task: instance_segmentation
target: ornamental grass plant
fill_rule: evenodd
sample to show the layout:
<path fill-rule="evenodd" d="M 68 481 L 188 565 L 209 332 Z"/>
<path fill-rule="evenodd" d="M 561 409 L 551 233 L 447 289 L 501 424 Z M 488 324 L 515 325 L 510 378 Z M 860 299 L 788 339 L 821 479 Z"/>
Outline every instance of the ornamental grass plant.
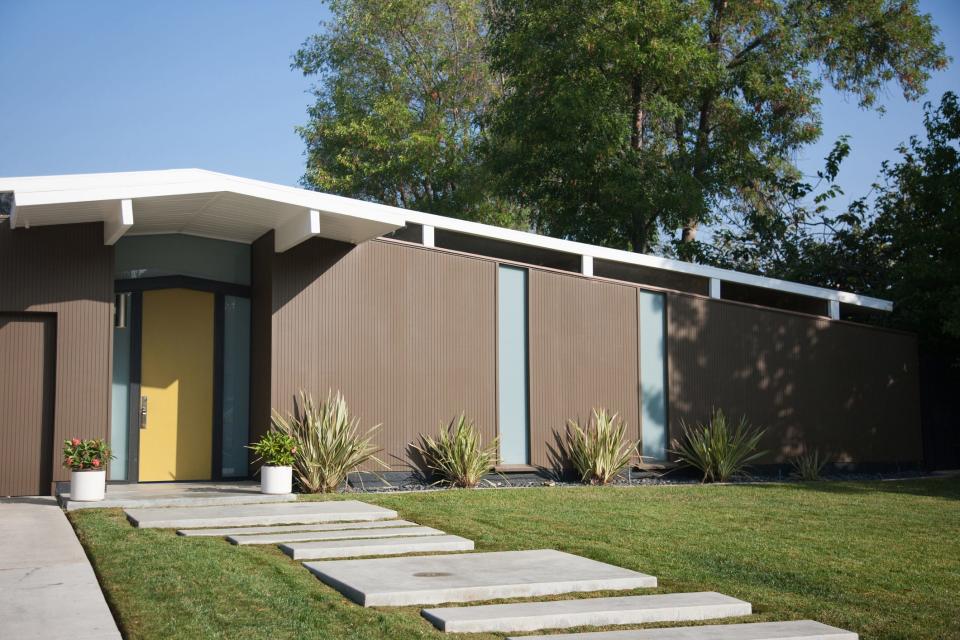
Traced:
<path fill-rule="evenodd" d="M 609 414 L 605 408 L 592 410 L 591 420 L 583 428 L 577 420 L 568 420 L 566 455 L 583 483 L 594 485 L 607 485 L 625 468 L 629 465 L 637 450 L 638 442 L 626 441 L 626 423 L 619 419 L 617 413 Z"/>
<path fill-rule="evenodd" d="M 483 446 L 482 435 L 473 422 L 467 419 L 463 412 L 446 426 L 441 428 L 436 438 L 426 435 L 421 435 L 419 441 L 410 446 L 419 453 L 428 469 L 435 475 L 439 477 L 439 481 L 455 487 L 470 488 L 476 487 L 484 477 L 497 463 L 498 439 L 494 439 L 488 447 Z"/>
<path fill-rule="evenodd" d="M 698 470 L 702 473 L 702 482 L 726 482 L 736 475 L 744 474 L 749 463 L 763 455 L 766 451 L 756 451 L 765 430 L 752 427 L 744 415 L 735 425 L 731 424 L 721 409 L 714 409 L 707 424 L 698 423 L 692 427 L 681 421 L 682 436 L 680 440 L 673 440 L 671 451 L 680 463 Z"/>
<path fill-rule="evenodd" d="M 368 461 L 372 461 L 385 468 L 387 467 L 376 455 L 381 450 L 373 444 L 373 436 L 379 424 L 361 433 L 358 416 L 351 416 L 347 403 L 340 392 L 328 393 L 326 401 L 319 404 L 315 403 L 311 395 L 301 391 L 294 413 L 283 416 L 274 410 L 272 420 L 273 428 L 296 439 L 293 469 L 302 491 L 309 493 L 333 493 L 345 483 L 349 474 Z"/>

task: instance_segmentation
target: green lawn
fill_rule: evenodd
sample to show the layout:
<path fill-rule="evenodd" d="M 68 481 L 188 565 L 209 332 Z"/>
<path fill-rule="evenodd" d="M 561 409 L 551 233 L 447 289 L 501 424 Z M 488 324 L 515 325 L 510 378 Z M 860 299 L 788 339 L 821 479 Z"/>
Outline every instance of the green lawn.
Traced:
<path fill-rule="evenodd" d="M 395 509 L 405 518 L 474 539 L 479 550 L 554 548 L 657 575 L 663 591 L 715 590 L 753 602 L 756 621 L 810 618 L 859 632 L 864 639 L 960 638 L 960 478 L 897 482 L 613 488 L 554 488 L 460 491 L 359 497 Z M 70 516 L 93 562 L 123 631 L 131 638 L 430 638 L 453 637 L 490 638 L 502 636 L 440 634 L 418 615 L 418 608 L 365 609 L 350 603 L 272 547 L 235 547 L 220 539 L 184 539 L 167 530 L 136 530 L 128 525 L 119 510 L 74 511 Z"/>

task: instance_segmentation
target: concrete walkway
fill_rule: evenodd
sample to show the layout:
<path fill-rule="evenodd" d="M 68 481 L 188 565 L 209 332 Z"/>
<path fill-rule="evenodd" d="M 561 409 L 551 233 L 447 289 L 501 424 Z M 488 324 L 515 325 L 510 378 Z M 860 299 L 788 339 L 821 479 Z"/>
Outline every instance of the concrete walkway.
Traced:
<path fill-rule="evenodd" d="M 53 498 L 16 498 L 0 500 L 0 622 L 0 636 L 25 640 L 71 638 L 75 640 L 117 639 L 121 637 L 90 564 L 68 520 Z"/>

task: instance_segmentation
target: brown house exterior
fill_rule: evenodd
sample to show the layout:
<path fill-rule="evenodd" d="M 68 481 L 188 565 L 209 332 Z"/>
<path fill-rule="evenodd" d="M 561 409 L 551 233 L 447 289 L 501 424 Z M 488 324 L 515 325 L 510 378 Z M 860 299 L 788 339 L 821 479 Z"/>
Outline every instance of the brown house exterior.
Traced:
<path fill-rule="evenodd" d="M 485 439 L 502 438 L 502 471 L 553 470 L 562 464 L 557 448 L 568 418 L 587 418 L 593 407 L 605 407 L 625 419 L 630 437 L 642 441 L 643 463 L 664 463 L 681 424 L 705 420 L 714 407 L 766 428 L 763 464 L 783 464 L 800 452 L 816 449 L 850 466 L 917 466 L 923 458 L 920 428 L 917 347 L 915 336 L 846 321 L 847 311 L 890 309 L 886 301 L 589 246 L 195 170 L 0 180 L 0 191 L 14 192 L 15 210 L 0 228 L 0 496 L 48 493 L 68 476 L 60 466 L 60 443 L 71 436 L 109 438 L 118 456 L 109 471 L 112 481 L 195 480 L 250 476 L 246 445 L 269 427 L 271 409 L 289 413 L 301 388 L 319 398 L 340 389 L 364 427 L 380 424 L 376 440 L 391 471 L 405 474 L 414 469 L 409 444 L 464 411 L 481 428 Z M 142 329 L 161 300 L 168 318 L 182 319 L 173 338 Z M 210 346 L 212 356 L 186 360 L 166 341 Z M 210 459 L 196 460 L 199 443 L 210 449 Z M 209 385 L 213 398 L 194 398 Z"/>

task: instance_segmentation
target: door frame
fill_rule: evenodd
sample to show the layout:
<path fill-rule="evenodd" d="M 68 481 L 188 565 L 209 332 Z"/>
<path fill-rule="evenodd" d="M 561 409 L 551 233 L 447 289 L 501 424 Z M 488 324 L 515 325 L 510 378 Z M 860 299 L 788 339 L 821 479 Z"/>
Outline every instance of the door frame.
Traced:
<path fill-rule="evenodd" d="M 211 456 L 211 481 L 224 480 L 222 473 L 224 346 L 224 299 L 226 295 L 250 298 L 252 289 L 248 286 L 188 276 L 161 276 L 136 279 L 117 279 L 114 284 L 115 293 L 127 293 L 131 295 L 128 323 L 131 332 L 130 357 L 130 379 L 128 393 L 127 431 L 128 435 L 126 474 L 126 480 L 109 481 L 113 484 L 139 484 L 140 441 L 139 417 L 141 390 L 143 292 L 164 289 L 184 289 L 214 293 L 214 337 L 212 443 Z M 250 479 L 249 471 L 246 476 L 229 477 L 230 480 Z M 248 394 L 248 402 L 252 394 Z"/>

